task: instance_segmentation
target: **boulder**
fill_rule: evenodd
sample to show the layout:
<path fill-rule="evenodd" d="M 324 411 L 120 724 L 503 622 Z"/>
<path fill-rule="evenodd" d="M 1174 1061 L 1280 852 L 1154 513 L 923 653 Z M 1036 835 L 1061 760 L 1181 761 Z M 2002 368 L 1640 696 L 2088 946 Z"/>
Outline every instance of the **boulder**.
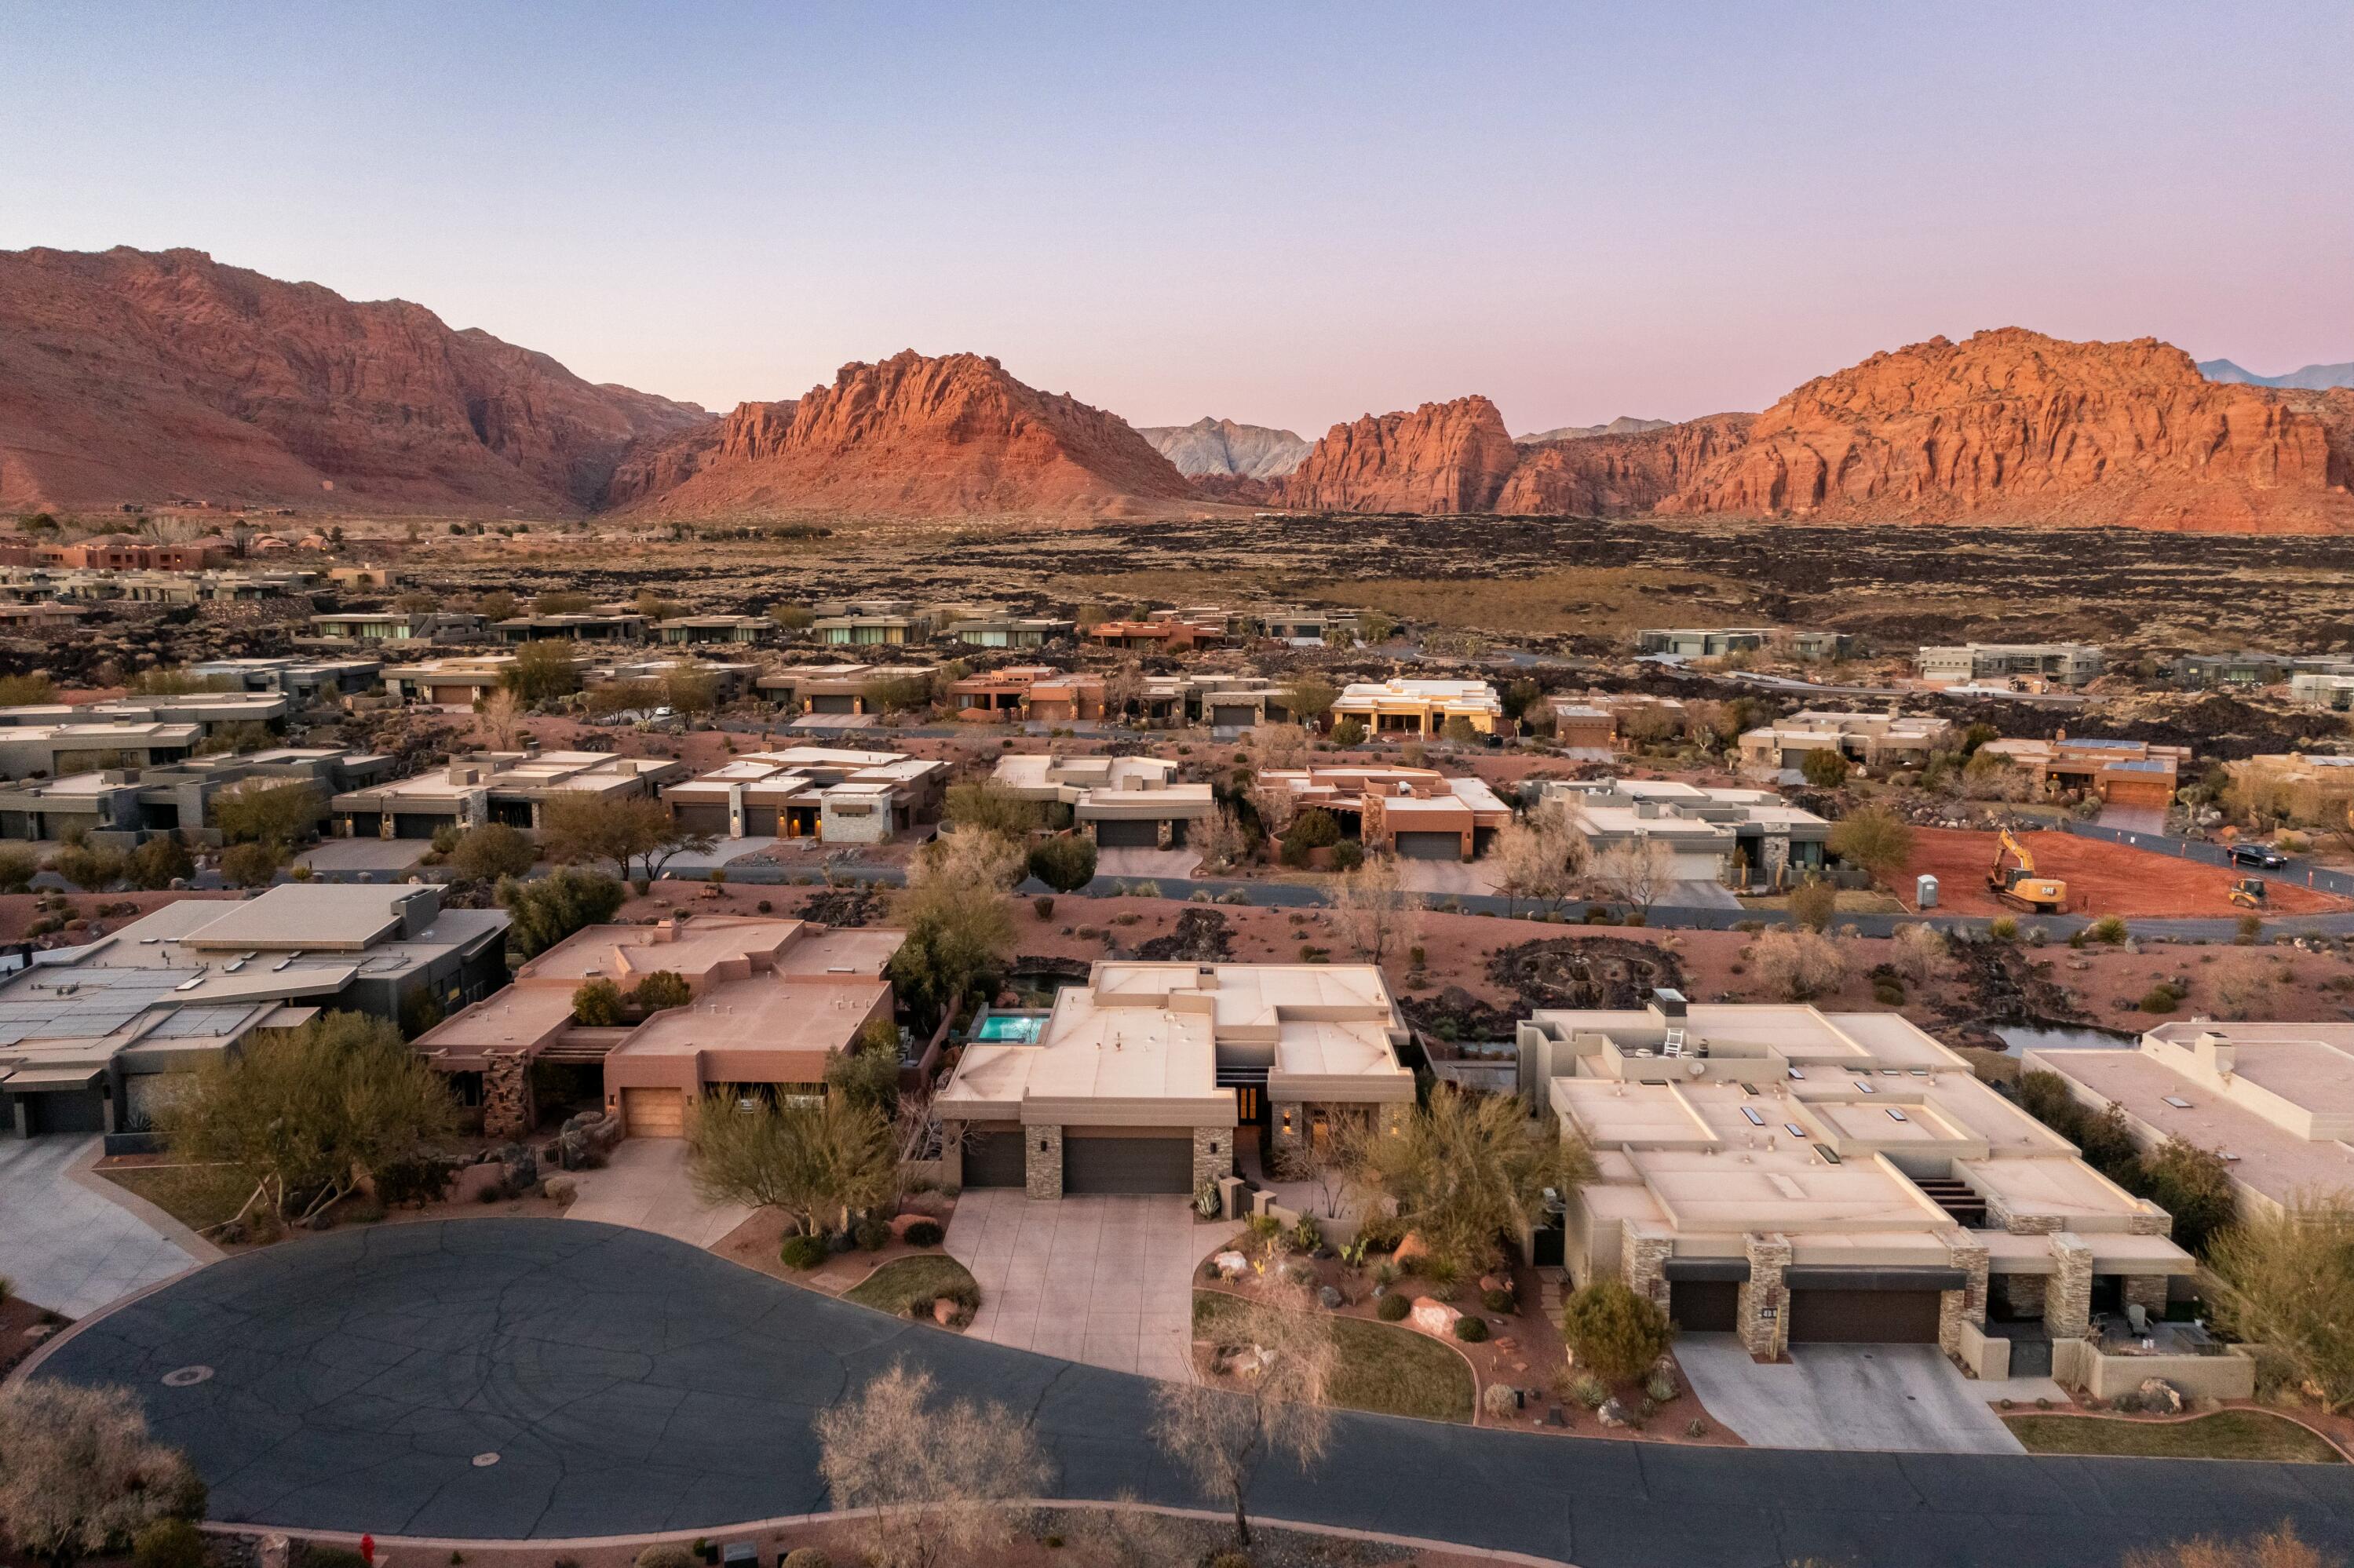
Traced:
<path fill-rule="evenodd" d="M 1249 1271 L 1249 1259 L 1239 1251 L 1228 1250 L 1214 1255 L 1212 1261 L 1217 1271 L 1223 1277 L 1228 1278 L 1239 1277 Z"/>
<path fill-rule="evenodd" d="M 561 1203 L 568 1203 L 576 1200 L 578 1194 L 577 1181 L 568 1175 L 557 1175 L 547 1178 L 544 1185 L 545 1195 L 550 1200 Z"/>
<path fill-rule="evenodd" d="M 1399 1270 L 1408 1270 L 1416 1263 L 1430 1256 L 1430 1248 L 1417 1234 L 1409 1232 L 1399 1242 L 1393 1255 L 1393 1259 Z"/>
<path fill-rule="evenodd" d="M 1409 1326 L 1436 1337 L 1452 1339 L 1457 1322 L 1463 1315 L 1456 1308 L 1431 1297 L 1418 1297 L 1413 1302 L 1407 1319 Z"/>
<path fill-rule="evenodd" d="M 1343 1303 L 1343 1297 L 1340 1290 L 1329 1284 L 1320 1287 L 1318 1291 L 1319 1304 L 1328 1310 L 1337 1310 Z"/>
<path fill-rule="evenodd" d="M 1633 1426 L 1634 1415 L 1617 1398 L 1612 1397 L 1605 1402 L 1596 1412 L 1599 1424 L 1607 1428 L 1628 1428 Z"/>
<path fill-rule="evenodd" d="M 2152 1414 L 2180 1414 L 2184 1408 L 2183 1396 L 2179 1389 L 2163 1378 L 2150 1377 L 2138 1385 L 2143 1408 Z"/>
<path fill-rule="evenodd" d="M 956 1322 L 960 1311 L 960 1304 L 952 1298 L 944 1297 L 934 1300 L 931 1316 L 938 1325 L 945 1327 L 951 1326 Z"/>

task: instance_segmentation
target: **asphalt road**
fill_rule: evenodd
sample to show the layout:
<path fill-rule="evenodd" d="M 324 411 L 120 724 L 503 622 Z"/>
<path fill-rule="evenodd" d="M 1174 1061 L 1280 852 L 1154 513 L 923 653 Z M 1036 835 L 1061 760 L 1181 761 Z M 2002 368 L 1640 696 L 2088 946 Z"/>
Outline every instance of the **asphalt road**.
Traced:
<path fill-rule="evenodd" d="M 1060 1470 L 1060 1496 L 1201 1504 L 1148 1440 L 1151 1383 L 917 1327 L 774 1281 L 672 1240 L 588 1223 L 485 1219 L 357 1228 L 235 1256 L 96 1320 L 58 1347 L 35 1375 L 134 1387 L 160 1436 L 187 1451 L 210 1486 L 215 1517 L 227 1521 L 481 1539 L 542 1539 L 717 1526 L 821 1509 L 813 1413 L 899 1359 L 930 1369 L 947 1392 L 1003 1402 L 1034 1421 Z M 2286 1520 L 2327 1552 L 2354 1550 L 2354 1467 L 1700 1448 L 1482 1430 L 1384 1417 L 1342 1416 L 1329 1457 L 1309 1474 L 1275 1467 L 1254 1497 L 1261 1515 L 1389 1531 L 1536 1554 L 1592 1568 L 1834 1563 L 2058 1568 L 2115 1563 L 2130 1546 L 2209 1533 L 2241 1535 Z"/>

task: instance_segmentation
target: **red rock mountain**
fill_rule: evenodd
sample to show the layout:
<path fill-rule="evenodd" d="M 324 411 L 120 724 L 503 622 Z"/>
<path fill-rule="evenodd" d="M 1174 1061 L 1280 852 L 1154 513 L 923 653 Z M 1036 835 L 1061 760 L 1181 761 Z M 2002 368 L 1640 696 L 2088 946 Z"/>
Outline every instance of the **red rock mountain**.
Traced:
<path fill-rule="evenodd" d="M 120 249 L 101 253 L 0 252 L 0 506 L 97 506 L 184 498 L 336 508 L 567 514 L 601 504 L 617 461 L 633 444 L 710 421 L 705 410 L 620 387 L 588 384 L 550 358 L 476 331 L 453 331 L 429 311 L 405 302 L 353 302 L 318 285 L 281 282 L 186 249 L 153 253 Z"/>
<path fill-rule="evenodd" d="M 1474 396 L 1333 426 L 1285 481 L 1280 493 L 1287 504 L 1313 510 L 1378 513 L 1467 514 L 1490 511 L 1521 456 L 1496 407 L 1486 397 Z"/>
<path fill-rule="evenodd" d="M 1862 521 L 2115 524 L 2192 531 L 2354 532 L 2354 390 L 2282 389 L 2209 382 L 2183 352 L 2158 342 L 2073 343 L 2005 328 L 1955 344 L 1936 337 L 1803 385 L 1760 415 L 1721 415 L 1639 434 L 1524 443 L 1484 504 L 1463 504 L 1473 487 L 1431 486 L 1433 474 L 1454 475 L 1438 440 L 1404 437 L 1446 424 L 1441 415 L 1486 402 L 1476 398 L 1335 428 L 1301 465 L 1285 496 L 1292 504 L 1342 511 L 1490 511 L 1523 514 L 1713 514 Z"/>
<path fill-rule="evenodd" d="M 624 470 L 631 506 L 668 517 L 845 514 L 915 517 L 1019 514 L 1076 516 L 1146 516 L 1196 508 L 1193 488 L 1173 465 L 1122 419 L 1064 395 L 1041 392 L 1013 378 L 996 360 L 964 353 L 931 358 L 908 350 L 879 364 L 846 365 L 833 381 L 791 402 L 742 404 L 721 423 L 715 444 L 695 451 L 673 440 Z"/>

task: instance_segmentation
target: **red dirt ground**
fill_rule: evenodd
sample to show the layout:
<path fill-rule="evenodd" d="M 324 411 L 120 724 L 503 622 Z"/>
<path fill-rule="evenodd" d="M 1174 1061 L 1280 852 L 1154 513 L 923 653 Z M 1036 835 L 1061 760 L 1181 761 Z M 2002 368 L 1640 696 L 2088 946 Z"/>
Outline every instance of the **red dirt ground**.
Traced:
<path fill-rule="evenodd" d="M 2149 917 L 2226 916 L 2243 912 L 2232 906 L 2227 891 L 2235 874 L 2222 868 L 2098 840 L 2047 832 L 2020 835 L 2041 876 L 2056 876 L 2070 885 L 2067 913 Z M 1940 909 L 1957 915 L 2019 913 L 1998 903 L 1986 888 L 1985 876 L 1995 857 L 1998 834 L 1924 827 L 1914 831 L 1915 851 L 1898 884 L 1900 895 L 1909 897 L 1916 876 L 1925 873 L 1938 876 Z M 2321 913 L 2349 907 L 2344 899 L 2274 881 L 2265 914 L 2279 916 Z"/>

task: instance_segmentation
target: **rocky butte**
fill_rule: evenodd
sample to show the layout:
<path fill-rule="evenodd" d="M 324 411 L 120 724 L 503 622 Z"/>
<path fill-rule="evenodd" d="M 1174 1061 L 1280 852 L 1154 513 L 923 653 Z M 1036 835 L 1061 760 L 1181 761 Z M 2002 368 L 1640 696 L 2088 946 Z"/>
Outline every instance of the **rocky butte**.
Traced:
<path fill-rule="evenodd" d="M 1041 392 L 1013 378 L 995 359 L 967 354 L 927 357 L 910 350 L 880 363 L 845 365 L 832 382 L 790 402 L 740 404 L 710 437 L 657 441 L 626 465 L 616 499 L 635 509 L 665 517 L 815 514 L 934 518 L 1004 514 L 1073 516 L 1142 516 L 1201 510 L 1192 486 L 1166 458 L 1120 418 L 1064 395 Z"/>
<path fill-rule="evenodd" d="M 1333 426 L 1286 480 L 1279 493 L 1284 504 L 1309 510 L 1378 513 L 1467 514 L 1490 512 L 1521 456 L 1495 405 L 1484 397 L 1473 396 Z"/>
<path fill-rule="evenodd" d="M 154 253 L 119 249 L 101 253 L 0 251 L 0 506 L 72 507 L 181 499 L 439 512 L 573 514 L 602 504 L 617 461 L 636 442 L 708 421 L 705 409 L 576 376 L 552 359 L 477 331 L 453 331 L 430 311 L 405 302 L 353 302 L 318 285 L 281 282 L 186 249 Z"/>

